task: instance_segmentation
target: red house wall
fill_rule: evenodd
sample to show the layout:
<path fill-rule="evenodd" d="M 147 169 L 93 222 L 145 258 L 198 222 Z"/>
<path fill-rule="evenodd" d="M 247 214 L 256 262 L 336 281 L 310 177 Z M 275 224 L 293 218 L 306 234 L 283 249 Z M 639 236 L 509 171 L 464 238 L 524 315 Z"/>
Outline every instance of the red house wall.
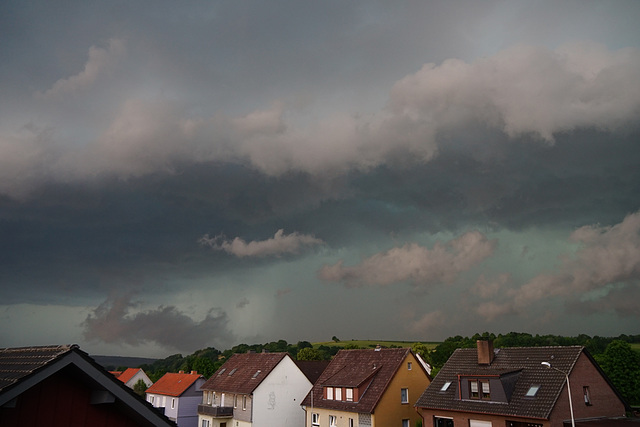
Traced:
<path fill-rule="evenodd" d="M 571 387 L 572 401 L 575 419 L 624 416 L 626 411 L 624 405 L 585 354 L 581 353 L 576 364 L 569 377 Z M 562 426 L 562 420 L 570 420 L 570 409 L 566 384 L 550 416 L 552 426 Z M 583 389 L 584 386 L 589 386 L 592 406 L 585 405 Z"/>
<path fill-rule="evenodd" d="M 16 407 L 12 408 L 0 407 L 0 426 L 7 427 L 41 426 L 58 427 L 84 426 L 105 427 L 131 427 L 143 425 L 138 423 L 128 414 L 121 403 L 91 404 L 90 402 L 92 391 L 80 378 L 69 372 L 61 371 L 47 378 L 23 393 L 18 397 Z"/>

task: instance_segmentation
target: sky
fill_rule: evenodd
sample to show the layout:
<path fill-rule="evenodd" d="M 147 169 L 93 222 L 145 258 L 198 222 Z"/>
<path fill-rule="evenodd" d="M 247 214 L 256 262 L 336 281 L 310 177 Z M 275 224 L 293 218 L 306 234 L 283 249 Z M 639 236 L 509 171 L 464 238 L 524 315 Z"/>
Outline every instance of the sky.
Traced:
<path fill-rule="evenodd" d="M 238 344 L 356 339 L 430 341 L 479 332 L 606 336 L 637 334 L 640 317 L 640 5 L 637 0 L 286 1 L 7 1 L 0 8 L 0 347 L 77 343 L 90 354 L 164 357 L 212 346 L 222 350 Z"/>

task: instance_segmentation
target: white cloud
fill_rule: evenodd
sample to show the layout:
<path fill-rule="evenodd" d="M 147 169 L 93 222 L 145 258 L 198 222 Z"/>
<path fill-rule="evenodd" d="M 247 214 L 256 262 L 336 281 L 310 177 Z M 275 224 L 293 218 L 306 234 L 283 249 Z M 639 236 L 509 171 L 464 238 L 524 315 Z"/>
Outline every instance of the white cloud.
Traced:
<path fill-rule="evenodd" d="M 413 243 L 391 249 L 385 252 L 376 254 L 363 260 L 359 265 L 349 267 L 345 267 L 342 260 L 333 265 L 325 265 L 318 271 L 318 277 L 324 281 L 342 282 L 349 286 L 378 285 L 388 285 L 399 282 L 410 282 L 416 285 L 430 285 L 440 283 L 452 283 L 462 271 L 466 271 L 492 255 L 497 244 L 495 240 L 490 241 L 481 232 L 473 231 L 445 243 L 437 242 L 431 250 Z"/>
<path fill-rule="evenodd" d="M 640 88 L 634 83 L 640 75 L 640 52 L 630 48 L 611 52 L 597 44 L 582 43 L 563 46 L 555 51 L 532 46 L 516 46 L 470 64 L 456 59 L 445 60 L 441 65 L 427 64 L 418 72 L 397 82 L 392 89 L 390 109 L 397 115 L 404 114 L 416 121 L 428 121 L 438 128 L 461 126 L 474 121 L 502 129 L 511 137 L 527 134 L 535 134 L 549 141 L 553 141 L 555 133 L 590 127 L 613 130 L 637 120 L 640 103 Z"/>
<path fill-rule="evenodd" d="M 93 46 L 89 49 L 89 58 L 81 72 L 68 78 L 56 81 L 52 87 L 43 93 L 37 92 L 36 97 L 50 98 L 67 93 L 74 92 L 90 85 L 95 82 L 99 75 L 108 70 L 117 61 L 124 55 L 126 49 L 124 41 L 119 39 L 110 39 L 107 48 L 101 48 Z"/>
<path fill-rule="evenodd" d="M 241 258 L 244 257 L 254 257 L 277 256 L 285 254 L 296 254 L 305 246 L 320 245 L 324 243 L 321 239 L 318 239 L 311 235 L 307 235 L 296 232 L 289 234 L 284 234 L 284 229 L 279 229 L 272 238 L 260 241 L 253 241 L 247 242 L 241 238 L 237 237 L 232 240 L 224 240 L 224 236 L 216 236 L 212 238 L 207 235 L 198 240 L 201 244 L 209 246 L 214 249 L 223 251 Z"/>

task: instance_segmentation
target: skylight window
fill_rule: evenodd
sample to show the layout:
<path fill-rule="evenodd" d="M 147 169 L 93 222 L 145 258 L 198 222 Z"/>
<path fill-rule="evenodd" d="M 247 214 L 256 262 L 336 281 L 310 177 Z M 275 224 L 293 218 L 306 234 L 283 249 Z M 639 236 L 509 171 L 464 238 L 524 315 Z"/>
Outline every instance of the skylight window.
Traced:
<path fill-rule="evenodd" d="M 451 381 L 447 381 L 447 383 L 446 381 L 442 387 L 441 387 L 440 391 L 443 392 L 447 390 L 451 384 L 452 383 Z"/>
<path fill-rule="evenodd" d="M 534 397 L 537 393 L 540 388 L 540 385 L 532 385 L 528 390 L 525 395 L 525 397 Z"/>
<path fill-rule="evenodd" d="M 237 371 L 237 368 L 233 368 L 229 373 L 228 375 L 231 376 Z"/>
<path fill-rule="evenodd" d="M 261 370 L 257 370 L 255 374 L 254 374 L 252 378 L 257 378 L 257 377 L 261 372 Z"/>
<path fill-rule="evenodd" d="M 226 368 L 222 368 L 219 372 L 218 375 L 222 375 L 226 370 Z"/>

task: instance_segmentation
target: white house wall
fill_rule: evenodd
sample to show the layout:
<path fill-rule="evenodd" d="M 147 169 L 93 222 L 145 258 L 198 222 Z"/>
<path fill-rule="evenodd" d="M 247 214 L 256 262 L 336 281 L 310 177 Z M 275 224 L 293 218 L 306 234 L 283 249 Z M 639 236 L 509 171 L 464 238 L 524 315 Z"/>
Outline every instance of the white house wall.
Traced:
<path fill-rule="evenodd" d="M 253 427 L 297 427 L 304 426 L 305 414 L 300 404 L 313 385 L 289 357 L 285 357 L 253 392 Z"/>

